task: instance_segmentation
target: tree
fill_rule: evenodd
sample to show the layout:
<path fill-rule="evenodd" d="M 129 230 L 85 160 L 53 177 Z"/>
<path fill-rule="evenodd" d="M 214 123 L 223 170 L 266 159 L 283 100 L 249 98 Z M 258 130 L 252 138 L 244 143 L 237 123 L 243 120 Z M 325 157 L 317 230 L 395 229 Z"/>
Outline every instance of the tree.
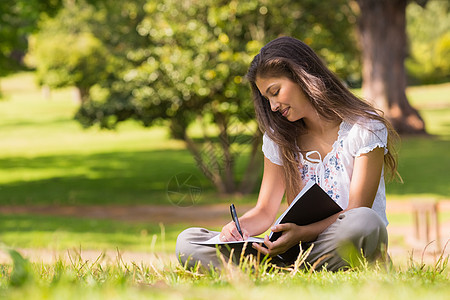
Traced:
<path fill-rule="evenodd" d="M 99 15 L 93 6 L 85 3 L 77 3 L 67 2 L 54 18 L 43 18 L 40 23 L 40 30 L 30 38 L 29 52 L 26 58 L 28 65 L 36 68 L 36 74 L 39 85 L 45 85 L 51 88 L 57 88 L 69 86 L 75 86 L 79 93 L 79 100 L 83 102 L 88 101 L 91 88 L 99 82 L 107 78 L 109 70 L 105 67 L 109 65 L 110 54 L 104 44 L 92 32 L 90 24 L 95 22 Z"/>
<path fill-rule="evenodd" d="M 390 119 L 397 131 L 402 134 L 410 134 L 425 133 L 425 124 L 418 111 L 409 104 L 405 91 L 406 87 L 406 73 L 404 63 L 407 53 L 406 18 L 406 10 L 407 0 L 357 0 L 360 10 L 358 22 L 362 52 L 363 70 L 363 89 L 364 97 L 375 104 L 379 108 L 384 111 L 386 117 Z"/>
<path fill-rule="evenodd" d="M 352 31 L 352 27 L 347 18 L 352 12 L 345 0 L 329 0 L 326 11 L 315 1 L 220 1 L 185 1 L 167 0 L 163 1 L 149 1 L 144 5 L 145 16 L 135 29 L 147 41 L 144 47 L 126 47 L 126 56 L 133 67 L 127 69 L 122 78 L 116 78 L 103 86 L 109 95 L 99 101 L 94 97 L 82 105 L 76 118 L 86 126 L 97 124 L 103 127 L 114 127 L 118 122 L 131 118 L 137 119 L 147 127 L 159 122 L 169 122 L 172 134 L 176 137 L 184 140 L 200 168 L 221 194 L 226 194 L 251 192 L 258 178 L 260 162 L 260 152 L 261 134 L 256 127 L 249 89 L 245 81 L 244 76 L 252 58 L 266 42 L 280 35 L 291 35 L 304 40 L 319 51 L 324 58 L 335 67 L 335 71 L 344 77 L 352 75 L 357 61 Z M 246 147 L 250 148 L 245 174 L 241 181 L 236 176 L 236 161 Z M 199 123 L 203 131 L 199 136 L 188 129 L 191 123 Z M 342 62 L 347 61 L 356 62 L 348 65 Z M 346 57 L 336 53 L 345 53 Z"/>
<path fill-rule="evenodd" d="M 78 89 L 81 102 L 88 101 L 91 87 L 92 87 L 107 76 L 104 66 L 107 65 L 108 54 L 102 43 L 90 33 L 85 32 L 75 35 L 68 35 L 59 33 L 55 34 L 50 38 L 40 35 L 36 36 L 32 41 L 30 51 L 35 57 L 37 69 L 36 75 L 40 85 L 46 85 L 52 88 L 57 88 L 69 86 L 74 86 Z M 70 45 L 70 51 L 67 51 L 67 45 Z"/>
<path fill-rule="evenodd" d="M 446 82 L 450 81 L 450 2 L 437 0 L 429 0 L 425 8 L 413 2 L 407 6 L 407 29 L 409 40 L 410 55 L 405 62 L 409 77 L 414 83 L 426 84 L 433 83 Z"/>
<path fill-rule="evenodd" d="M 59 8 L 61 4 L 61 0 L 17 0 L 13 1 L 0 1 L 0 77 L 6 76 L 10 73 L 23 68 L 22 59 L 27 49 L 27 36 L 36 30 L 36 25 L 41 15 L 53 15 Z M 1 90 L 0 97 L 1 99 Z"/>

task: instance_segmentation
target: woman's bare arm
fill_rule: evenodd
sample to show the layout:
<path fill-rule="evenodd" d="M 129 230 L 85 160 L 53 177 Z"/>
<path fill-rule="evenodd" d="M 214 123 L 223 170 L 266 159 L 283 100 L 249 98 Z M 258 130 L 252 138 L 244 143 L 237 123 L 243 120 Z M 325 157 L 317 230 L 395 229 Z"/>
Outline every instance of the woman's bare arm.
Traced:
<path fill-rule="evenodd" d="M 251 209 L 238 219 L 245 237 L 258 235 L 264 232 L 273 224 L 285 191 L 284 175 L 282 167 L 273 163 L 265 157 L 264 160 L 264 170 L 263 177 L 257 203 L 255 207 Z M 240 240 L 242 239 L 236 229 L 234 222 L 231 222 L 223 227 L 221 234 L 221 240 L 225 241 Z"/>

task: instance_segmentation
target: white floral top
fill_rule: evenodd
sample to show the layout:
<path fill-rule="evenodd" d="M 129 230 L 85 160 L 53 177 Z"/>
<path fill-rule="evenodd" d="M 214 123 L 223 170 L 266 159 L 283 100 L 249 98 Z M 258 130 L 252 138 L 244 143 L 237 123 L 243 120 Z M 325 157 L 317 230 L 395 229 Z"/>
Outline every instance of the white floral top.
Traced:
<path fill-rule="evenodd" d="M 301 166 L 299 166 L 302 180 L 305 184 L 310 180 L 316 181 L 330 196 L 341 208 L 346 209 L 348 205 L 349 197 L 350 182 L 352 177 L 354 162 L 355 158 L 361 155 L 369 152 L 378 147 L 384 148 L 387 154 L 387 130 L 383 123 L 375 120 L 366 120 L 366 122 L 359 122 L 355 124 L 351 124 L 344 121 L 340 124 L 338 138 L 334 143 L 331 151 L 322 159 L 318 151 L 311 151 L 305 154 L 306 159 L 299 152 Z M 386 203 L 384 173 L 384 168 L 383 168 L 378 189 L 374 201 L 372 208 L 381 218 L 387 227 L 388 223 L 386 216 Z M 279 153 L 278 145 L 264 133 L 262 150 L 265 156 L 272 162 L 278 165 L 282 165 L 282 160 Z"/>

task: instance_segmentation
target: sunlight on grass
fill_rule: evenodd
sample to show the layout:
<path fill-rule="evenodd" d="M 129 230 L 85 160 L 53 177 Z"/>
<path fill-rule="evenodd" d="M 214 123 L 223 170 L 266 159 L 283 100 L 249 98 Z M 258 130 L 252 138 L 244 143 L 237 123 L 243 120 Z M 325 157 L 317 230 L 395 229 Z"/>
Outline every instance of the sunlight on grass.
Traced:
<path fill-rule="evenodd" d="M 34 85 L 32 73 L 21 73 L 1 80 L 1 85 L 6 99 L 0 102 L 0 183 L 0 202 L 10 204 L 49 203 L 91 204 L 100 203 L 120 203 L 126 201 L 133 203 L 164 203 L 168 182 L 178 173 L 187 172 L 199 178 L 204 195 L 202 202 L 229 202 L 227 198 L 219 199 L 213 195 L 214 188 L 198 169 L 194 160 L 182 142 L 169 139 L 167 128 L 161 127 L 144 128 L 132 121 L 121 124 L 113 132 L 96 128 L 84 129 L 72 118 L 78 106 L 72 99 L 71 89 L 53 90 L 50 99 L 44 99 L 39 89 Z M 400 170 L 406 184 L 389 183 L 387 190 L 391 199 L 402 199 L 420 195 L 428 197 L 446 198 L 450 193 L 450 188 L 444 167 L 450 163 L 447 151 L 449 147 L 450 101 L 450 83 L 433 86 L 408 88 L 408 93 L 412 103 L 420 106 L 430 132 L 439 136 L 433 139 L 414 137 L 404 139 L 400 154 Z M 247 155 L 245 150 L 237 162 L 237 177 L 240 179 Z M 194 124 L 190 130 L 199 133 L 201 128 Z M 247 199 L 256 200 L 256 193 Z"/>
<path fill-rule="evenodd" d="M 149 222 L 144 223 L 115 221 L 104 219 L 94 219 L 67 217 L 24 215 L 2 215 L 0 219 L 0 241 L 8 246 L 18 248 L 32 248 L 54 250 L 62 250 L 77 247 L 84 249 L 92 249 L 101 250 L 118 248 L 122 250 L 137 251 L 174 253 L 176 238 L 179 232 L 186 228 L 187 224 L 161 224 Z"/>
<path fill-rule="evenodd" d="M 199 178 L 203 195 L 197 205 L 216 203 L 254 203 L 257 197 L 256 193 L 243 197 L 218 197 L 211 185 L 197 168 L 194 160 L 182 142 L 170 139 L 166 127 L 143 128 L 135 122 L 125 122 L 112 132 L 93 128 L 85 130 L 72 118 L 79 104 L 73 102 L 70 88 L 52 91 L 50 99 L 44 99 L 39 89 L 34 85 L 32 73 L 22 73 L 3 79 L 0 83 L 6 99 L 0 100 L 0 205 L 88 205 L 135 204 L 171 204 L 167 197 L 168 183 L 175 174 L 186 172 Z M 30 263 L 16 255 L 12 264 L 0 264 L 0 298 L 9 299 L 184 299 L 210 299 L 212 294 L 224 299 L 239 299 L 296 297 L 338 299 L 346 299 L 356 295 L 363 299 L 447 299 L 450 293 L 448 269 L 445 260 L 430 266 L 410 261 L 390 269 L 372 268 L 335 273 L 310 271 L 270 270 L 258 266 L 241 269 L 230 267 L 223 272 L 201 273 L 186 270 L 167 261 L 148 261 L 140 265 L 121 262 L 106 265 L 101 261 L 89 261 L 80 256 L 71 262 L 61 261 L 51 264 Z M 73 248 L 105 250 L 114 249 L 152 253 L 174 253 L 176 236 L 190 224 L 158 224 L 153 220 L 142 222 L 32 215 L 2 215 L 0 217 L 0 240 L 3 245 L 1 249 L 13 255 L 9 247 L 62 251 Z M 390 183 L 387 187 L 389 201 L 409 201 L 413 198 L 447 199 L 450 194 L 449 177 L 446 169 L 450 164 L 448 150 L 450 146 L 450 84 L 423 87 L 410 87 L 407 92 L 412 104 L 419 108 L 433 138 L 411 137 L 403 138 L 399 168 L 406 184 Z M 391 226 L 410 226 L 412 215 L 407 212 L 388 213 Z M 402 246 L 405 242 L 400 236 L 392 236 L 389 243 Z M 247 156 L 245 151 L 238 162 L 239 178 Z M 441 222 L 450 221 L 450 212 L 440 214 Z M 201 128 L 196 124 L 189 129 L 199 135 Z"/>

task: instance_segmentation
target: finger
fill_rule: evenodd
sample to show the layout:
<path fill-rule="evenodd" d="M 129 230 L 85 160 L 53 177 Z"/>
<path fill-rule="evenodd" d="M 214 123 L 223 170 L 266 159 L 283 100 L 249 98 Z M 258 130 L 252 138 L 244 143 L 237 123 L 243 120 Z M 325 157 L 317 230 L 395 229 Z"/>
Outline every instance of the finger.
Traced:
<path fill-rule="evenodd" d="M 252 243 L 252 247 L 264 255 L 265 255 L 269 254 L 269 250 L 266 248 L 261 246 L 260 244 L 256 243 Z"/>
<path fill-rule="evenodd" d="M 244 240 L 246 240 L 250 237 L 249 233 L 245 230 L 243 228 L 243 236 Z"/>
<path fill-rule="evenodd" d="M 221 232 L 219 235 L 219 240 L 223 242 L 228 242 L 229 239 L 227 237 L 225 233 L 226 232 Z"/>
<path fill-rule="evenodd" d="M 264 237 L 264 243 L 267 247 L 268 249 L 272 249 L 273 247 L 273 241 L 272 243 L 267 235 Z"/>
<path fill-rule="evenodd" d="M 271 231 L 274 232 L 279 232 L 284 231 L 289 229 L 289 224 L 287 223 L 283 223 L 285 224 L 278 224 L 274 226 L 271 227 Z"/>
<path fill-rule="evenodd" d="M 229 237 L 236 241 L 238 241 L 242 240 L 242 236 L 240 234 L 237 230 L 236 228 L 233 228 L 230 233 L 231 235 L 231 237 Z"/>
<path fill-rule="evenodd" d="M 235 240 L 233 239 L 229 229 L 228 226 L 225 226 L 222 230 L 220 234 L 219 239 L 224 242 L 227 242 Z"/>

